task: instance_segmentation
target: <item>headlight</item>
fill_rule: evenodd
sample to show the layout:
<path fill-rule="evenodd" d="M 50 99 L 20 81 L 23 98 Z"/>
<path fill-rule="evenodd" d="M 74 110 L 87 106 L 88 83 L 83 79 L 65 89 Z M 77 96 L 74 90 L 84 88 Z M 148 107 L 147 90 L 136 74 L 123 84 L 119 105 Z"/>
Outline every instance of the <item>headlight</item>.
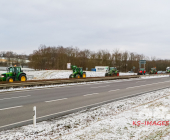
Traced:
<path fill-rule="evenodd" d="M 5 75 L 1 75 L 0 77 L 3 78 L 4 76 Z"/>

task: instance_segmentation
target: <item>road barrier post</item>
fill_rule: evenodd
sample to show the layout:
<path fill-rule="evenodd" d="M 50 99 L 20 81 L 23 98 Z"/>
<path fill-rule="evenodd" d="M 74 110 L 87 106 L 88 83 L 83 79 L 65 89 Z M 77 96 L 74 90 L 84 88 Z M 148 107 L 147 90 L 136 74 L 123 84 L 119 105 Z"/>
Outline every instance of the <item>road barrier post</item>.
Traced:
<path fill-rule="evenodd" d="M 36 106 L 34 106 L 33 109 L 33 127 L 36 127 Z"/>

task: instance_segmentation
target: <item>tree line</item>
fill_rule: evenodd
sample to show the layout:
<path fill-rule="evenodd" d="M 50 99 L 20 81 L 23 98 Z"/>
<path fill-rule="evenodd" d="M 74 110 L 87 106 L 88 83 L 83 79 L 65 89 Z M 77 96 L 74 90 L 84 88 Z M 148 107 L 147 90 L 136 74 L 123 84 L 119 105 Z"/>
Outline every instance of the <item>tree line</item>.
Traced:
<path fill-rule="evenodd" d="M 5 51 L 0 52 L 0 66 L 7 66 L 5 67 L 12 65 L 27 66 L 31 68 L 33 68 L 37 70 L 46 70 L 44 69 L 53 70 L 63 70 L 67 69 L 67 63 L 70 63 L 79 67 L 83 67 L 85 71 L 87 67 L 89 71 L 90 70 L 96 66 L 102 66 L 117 67 L 119 71 L 125 72 L 133 70 L 135 72 L 137 72 L 139 68 L 139 60 L 146 60 L 146 69 L 149 73 L 150 68 L 156 67 L 158 71 L 159 70 L 165 71 L 166 67 L 170 66 L 170 60 L 166 59 L 159 59 L 155 57 L 149 57 L 142 54 L 138 54 L 133 52 L 123 51 L 118 50 L 120 49 L 115 49 L 111 51 L 107 50 L 99 50 L 95 52 L 88 49 L 86 49 L 82 50 L 76 47 L 69 47 L 57 46 L 59 47 L 41 45 L 38 49 L 33 51 L 33 53 L 29 55 L 23 54 L 18 54 L 14 52 L 10 51 L 4 52 Z M 6 61 L 2 61 L 2 57 L 6 59 Z M 26 60 L 28 60 L 31 62 L 27 63 L 26 64 Z"/>
<path fill-rule="evenodd" d="M 158 71 L 159 70 L 165 71 L 167 66 L 170 66 L 170 60 L 167 60 L 159 59 L 155 57 L 149 57 L 144 55 L 126 51 L 120 51 L 119 49 L 115 49 L 111 51 L 107 50 L 99 50 L 95 52 L 88 49 L 80 50 L 79 48 L 75 47 L 69 47 L 57 46 L 59 47 L 42 45 L 37 49 L 39 50 L 34 50 L 32 54 L 29 55 L 29 61 L 30 59 L 29 67 L 33 68 L 37 70 L 43 70 L 47 69 L 50 70 L 54 69 L 63 70 L 67 69 L 67 63 L 70 63 L 79 67 L 83 67 L 85 71 L 87 67 L 89 71 L 90 70 L 96 66 L 103 66 L 116 67 L 120 71 L 126 72 L 132 70 L 135 72 L 137 72 L 139 68 L 139 60 L 146 60 L 146 69 L 148 72 L 151 68 L 156 67 Z"/>

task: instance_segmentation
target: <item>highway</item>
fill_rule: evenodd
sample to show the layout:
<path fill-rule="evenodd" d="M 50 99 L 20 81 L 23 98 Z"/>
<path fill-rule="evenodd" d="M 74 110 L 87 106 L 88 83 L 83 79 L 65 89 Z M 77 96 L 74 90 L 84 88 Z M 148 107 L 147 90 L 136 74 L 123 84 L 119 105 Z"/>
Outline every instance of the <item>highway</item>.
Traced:
<path fill-rule="evenodd" d="M 92 107 L 118 100 L 134 96 L 145 93 L 151 91 L 160 89 L 170 87 L 170 76 L 165 78 L 142 79 L 138 78 L 137 79 L 121 80 L 116 80 L 97 82 L 85 84 L 72 85 L 68 86 L 47 88 L 41 88 L 28 90 L 16 91 L 4 92 L 0 93 L 0 130 L 7 129 L 32 123 L 33 111 L 33 106 L 37 106 L 37 121 L 40 121 L 50 119 L 54 117 L 61 117 L 62 115 L 66 115 L 73 112 Z"/>

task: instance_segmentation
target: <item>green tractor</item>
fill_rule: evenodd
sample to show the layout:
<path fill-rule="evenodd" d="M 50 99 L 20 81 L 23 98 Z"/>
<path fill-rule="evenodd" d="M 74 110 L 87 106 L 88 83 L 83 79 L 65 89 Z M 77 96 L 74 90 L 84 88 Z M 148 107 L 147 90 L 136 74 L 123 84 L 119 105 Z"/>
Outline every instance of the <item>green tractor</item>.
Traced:
<path fill-rule="evenodd" d="M 7 69 L 7 73 L 4 73 L 0 75 L 0 81 L 14 82 L 15 81 L 26 81 L 27 79 L 26 75 L 21 69 L 21 67 L 10 67 L 8 68 Z"/>
<path fill-rule="evenodd" d="M 145 75 L 146 73 L 146 72 L 145 68 L 140 68 L 138 71 L 137 75 Z"/>
<path fill-rule="evenodd" d="M 105 73 L 105 77 L 108 76 L 119 76 L 119 73 L 116 67 L 110 67 L 110 68 L 109 72 Z"/>
<path fill-rule="evenodd" d="M 71 65 L 71 69 L 72 67 L 73 73 L 68 77 L 71 78 L 86 78 L 86 72 L 83 72 L 83 71 L 82 67 L 78 67 L 74 65 Z"/>
<path fill-rule="evenodd" d="M 151 68 L 150 72 L 148 73 L 151 74 L 157 74 L 157 72 L 156 68 Z"/>

